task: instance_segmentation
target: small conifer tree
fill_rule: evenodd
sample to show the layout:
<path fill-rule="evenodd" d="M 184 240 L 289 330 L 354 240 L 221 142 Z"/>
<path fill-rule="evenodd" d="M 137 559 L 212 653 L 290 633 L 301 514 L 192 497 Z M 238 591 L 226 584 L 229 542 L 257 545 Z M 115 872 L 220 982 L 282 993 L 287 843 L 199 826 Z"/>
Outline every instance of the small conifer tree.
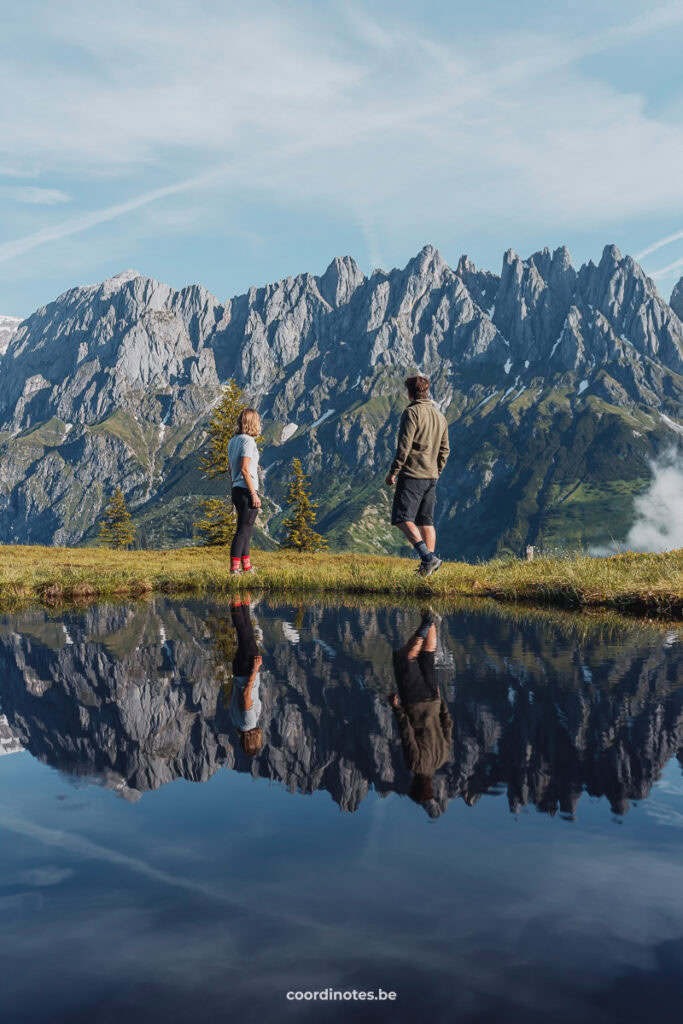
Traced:
<path fill-rule="evenodd" d="M 106 509 L 103 520 L 100 524 L 98 539 L 110 546 L 117 549 L 127 548 L 133 543 L 135 536 L 135 528 L 131 522 L 131 516 L 127 509 L 124 495 L 120 487 L 117 487 Z"/>
<path fill-rule="evenodd" d="M 292 462 L 293 476 L 289 486 L 287 500 L 290 510 L 288 517 L 282 522 L 288 533 L 282 546 L 300 551 L 315 552 L 327 546 L 326 540 L 312 528 L 316 521 L 318 503 L 311 501 L 310 492 L 310 484 L 305 475 L 299 458 L 294 458 Z"/>
<path fill-rule="evenodd" d="M 207 620 L 207 626 L 213 638 L 214 646 L 214 652 L 213 663 L 216 680 L 220 683 L 224 706 L 228 707 L 232 696 L 233 680 L 232 664 L 236 654 L 237 646 L 235 630 L 230 620 L 211 613 Z"/>
<path fill-rule="evenodd" d="M 222 498 L 210 498 L 201 502 L 203 517 L 194 524 L 197 530 L 201 535 L 200 542 L 202 546 L 213 546 L 230 545 L 235 531 L 235 518 L 234 507 L 230 501 Z"/>
<path fill-rule="evenodd" d="M 208 429 L 209 434 L 208 455 L 200 458 L 201 471 L 211 479 L 224 474 L 230 475 L 228 456 L 228 444 L 236 432 L 239 415 L 246 407 L 242 390 L 232 378 L 224 386 L 221 400 L 214 410 L 209 420 Z"/>
<path fill-rule="evenodd" d="M 230 468 L 228 456 L 228 446 L 231 439 L 236 434 L 238 419 L 241 413 L 247 407 L 242 390 L 233 378 L 224 385 L 222 399 L 212 413 L 208 426 L 209 438 L 207 455 L 200 457 L 201 472 L 211 479 L 221 476 L 227 476 L 230 490 Z M 234 509 L 230 499 L 211 498 L 201 501 L 203 518 L 193 524 L 197 532 L 203 535 L 201 539 L 201 545 L 230 545 L 236 528 L 236 519 Z M 256 438 L 256 443 L 261 447 L 263 438 Z"/>
<path fill-rule="evenodd" d="M 232 378 L 224 386 L 221 400 L 212 413 L 208 426 L 209 438 L 207 455 L 200 457 L 201 472 L 210 479 L 225 475 L 230 479 L 230 470 L 228 456 L 228 443 L 236 433 L 238 417 L 246 406 L 243 398 L 243 391 Z M 194 523 L 195 530 L 201 535 L 200 542 L 202 546 L 230 545 L 236 526 L 234 508 L 229 498 L 209 498 L 201 502 L 202 518 Z"/>

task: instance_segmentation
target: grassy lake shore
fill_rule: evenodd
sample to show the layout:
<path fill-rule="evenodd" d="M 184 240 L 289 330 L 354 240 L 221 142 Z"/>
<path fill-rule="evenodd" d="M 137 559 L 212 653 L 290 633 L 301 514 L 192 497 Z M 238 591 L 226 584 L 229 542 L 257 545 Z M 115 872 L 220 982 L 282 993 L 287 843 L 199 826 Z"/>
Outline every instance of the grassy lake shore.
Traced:
<path fill-rule="evenodd" d="M 285 594 L 310 593 L 360 594 L 446 601 L 462 597 L 487 597 L 504 601 L 569 608 L 608 608 L 632 614 L 654 615 L 675 619 L 683 618 L 683 549 L 662 554 L 636 554 L 629 552 L 608 558 L 581 556 L 561 558 L 538 558 L 529 562 L 505 557 L 478 564 L 446 563 L 436 575 L 425 580 L 415 575 L 415 560 L 344 553 L 299 554 L 287 551 L 253 553 L 258 575 L 241 578 L 229 576 L 227 551 L 222 548 L 183 548 L 166 550 L 116 551 L 99 548 L 70 548 L 12 545 L 0 547 L 0 608 L 9 609 L 30 600 L 53 605 L 62 601 L 80 601 L 109 596 L 140 596 L 147 593 L 229 593 L 244 588 Z"/>

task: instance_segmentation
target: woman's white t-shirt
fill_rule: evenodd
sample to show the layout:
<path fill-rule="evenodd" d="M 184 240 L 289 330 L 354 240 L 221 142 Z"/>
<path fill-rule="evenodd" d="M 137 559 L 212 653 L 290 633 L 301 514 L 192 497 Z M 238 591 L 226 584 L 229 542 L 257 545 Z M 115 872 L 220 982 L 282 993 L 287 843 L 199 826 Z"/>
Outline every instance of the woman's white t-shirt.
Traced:
<path fill-rule="evenodd" d="M 249 676 L 234 676 L 233 681 L 233 687 L 230 708 L 230 715 L 234 724 L 239 731 L 249 731 L 257 727 L 262 707 L 260 696 L 260 672 L 257 672 L 254 677 L 251 693 L 252 706 L 249 710 L 244 708 L 244 692 L 247 686 Z"/>
<path fill-rule="evenodd" d="M 247 434 L 240 434 L 233 437 L 228 444 L 228 456 L 233 487 L 248 488 L 241 470 L 241 460 L 244 456 L 250 459 L 249 474 L 254 488 L 258 491 L 258 475 L 259 453 L 255 439 Z"/>

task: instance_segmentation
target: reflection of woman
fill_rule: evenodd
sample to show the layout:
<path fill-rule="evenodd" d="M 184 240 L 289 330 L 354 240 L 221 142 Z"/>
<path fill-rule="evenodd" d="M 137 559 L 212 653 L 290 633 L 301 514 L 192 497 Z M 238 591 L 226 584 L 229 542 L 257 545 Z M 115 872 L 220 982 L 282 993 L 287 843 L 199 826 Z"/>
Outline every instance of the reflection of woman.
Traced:
<path fill-rule="evenodd" d="M 262 746 L 262 729 L 257 725 L 261 711 L 260 688 L 260 670 L 262 661 L 255 638 L 248 600 L 236 599 L 231 606 L 231 618 L 237 634 L 237 647 L 233 663 L 233 686 L 230 707 L 230 717 L 240 733 L 240 742 L 243 750 L 250 756 L 256 755 Z"/>
<path fill-rule="evenodd" d="M 258 474 L 259 452 L 255 439 L 261 433 L 261 425 L 259 413 L 254 408 L 245 408 L 238 418 L 236 435 L 228 443 L 228 457 L 232 482 L 232 501 L 235 507 L 237 516 L 237 527 L 231 546 L 231 574 L 253 573 L 249 550 L 252 533 L 261 503 L 258 493 Z"/>
<path fill-rule="evenodd" d="M 401 649 L 393 653 L 393 663 L 398 692 L 389 699 L 397 718 L 406 765 L 415 774 L 409 795 L 417 802 L 427 804 L 434 800 L 432 777 L 439 768 L 450 759 L 453 724 L 445 702 L 441 696 L 435 672 L 436 628 L 432 614 L 424 614 L 419 628 Z"/>

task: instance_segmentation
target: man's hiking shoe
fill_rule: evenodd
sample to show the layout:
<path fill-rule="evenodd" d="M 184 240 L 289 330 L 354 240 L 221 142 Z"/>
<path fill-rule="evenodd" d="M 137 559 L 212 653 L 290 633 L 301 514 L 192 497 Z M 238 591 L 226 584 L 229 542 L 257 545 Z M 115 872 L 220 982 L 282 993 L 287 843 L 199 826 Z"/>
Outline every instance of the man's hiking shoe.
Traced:
<path fill-rule="evenodd" d="M 418 575 L 425 577 L 432 575 L 435 572 L 442 566 L 443 560 L 434 555 L 428 562 L 423 562 L 418 569 Z"/>
<path fill-rule="evenodd" d="M 236 569 L 232 569 L 230 570 L 230 574 L 231 576 L 235 576 L 242 575 L 243 570 L 240 568 Z"/>
<path fill-rule="evenodd" d="M 441 624 L 442 620 L 442 616 L 435 611 L 430 605 L 426 605 L 422 612 L 423 619 L 430 619 L 433 624 L 437 626 Z"/>
<path fill-rule="evenodd" d="M 256 574 L 256 568 L 255 566 L 251 566 L 242 570 L 242 573 L 246 575 L 250 575 L 251 576 Z"/>

